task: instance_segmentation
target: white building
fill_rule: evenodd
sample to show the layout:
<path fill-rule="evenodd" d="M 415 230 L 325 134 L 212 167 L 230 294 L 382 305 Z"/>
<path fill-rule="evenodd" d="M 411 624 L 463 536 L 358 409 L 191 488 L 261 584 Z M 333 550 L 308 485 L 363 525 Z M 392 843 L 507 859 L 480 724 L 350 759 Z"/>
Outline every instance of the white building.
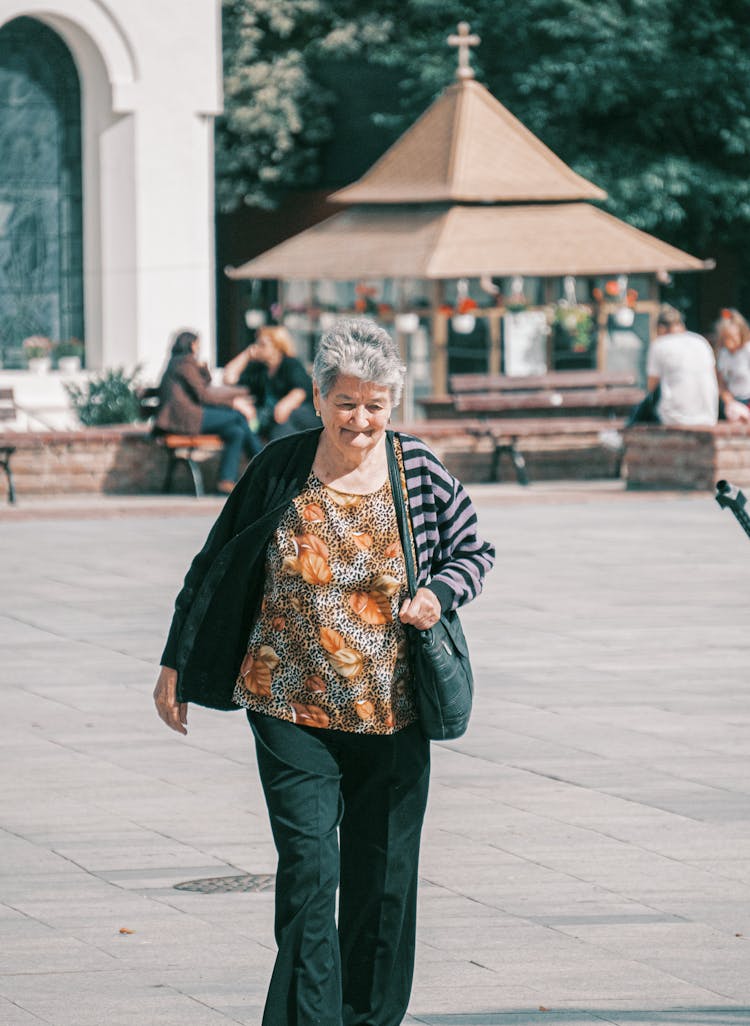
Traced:
<path fill-rule="evenodd" d="M 207 359 L 214 354 L 214 236 L 213 121 L 221 107 L 220 0 L 0 0 L 0 367 L 21 366 L 20 340 L 36 333 L 56 339 L 83 338 L 88 368 L 143 365 L 145 376 L 154 378 L 162 365 L 170 333 L 184 325 L 200 331 Z"/>

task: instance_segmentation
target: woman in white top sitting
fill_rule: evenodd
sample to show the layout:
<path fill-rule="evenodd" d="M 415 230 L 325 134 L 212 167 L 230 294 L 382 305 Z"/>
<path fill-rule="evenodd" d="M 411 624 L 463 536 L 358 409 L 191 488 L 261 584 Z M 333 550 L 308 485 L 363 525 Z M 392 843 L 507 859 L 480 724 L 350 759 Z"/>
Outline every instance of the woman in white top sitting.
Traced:
<path fill-rule="evenodd" d="M 726 308 L 721 311 L 715 330 L 717 350 L 717 374 L 720 396 L 723 402 L 726 419 L 730 421 L 750 421 L 750 327 L 744 317 L 735 309 Z"/>

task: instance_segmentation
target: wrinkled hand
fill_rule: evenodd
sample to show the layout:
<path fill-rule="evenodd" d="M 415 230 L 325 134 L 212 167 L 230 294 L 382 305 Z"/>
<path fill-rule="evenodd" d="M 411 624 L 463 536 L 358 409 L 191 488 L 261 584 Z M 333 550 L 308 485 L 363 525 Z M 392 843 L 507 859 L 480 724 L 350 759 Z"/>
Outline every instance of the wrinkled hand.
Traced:
<path fill-rule="evenodd" d="M 439 621 L 441 614 L 440 602 L 434 592 L 427 588 L 419 588 L 413 598 L 405 600 L 399 611 L 399 618 L 402 623 L 411 625 L 420 630 L 425 630 L 433 626 Z"/>
<path fill-rule="evenodd" d="M 178 703 L 176 694 L 178 674 L 176 670 L 166 667 L 162 667 L 153 694 L 154 701 L 160 718 L 172 729 L 186 736 L 187 715 L 188 703 Z"/>

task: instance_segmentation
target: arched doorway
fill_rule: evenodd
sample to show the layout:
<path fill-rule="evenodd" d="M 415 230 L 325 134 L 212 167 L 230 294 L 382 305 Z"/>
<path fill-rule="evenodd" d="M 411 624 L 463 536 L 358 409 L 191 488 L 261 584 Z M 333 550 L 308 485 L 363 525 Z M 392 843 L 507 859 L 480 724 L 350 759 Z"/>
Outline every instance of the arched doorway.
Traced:
<path fill-rule="evenodd" d="M 0 367 L 23 367 L 22 340 L 31 335 L 43 335 L 55 341 L 84 337 L 81 97 L 77 68 L 65 43 L 53 30 L 33 18 L 19 17 L 0 28 Z"/>

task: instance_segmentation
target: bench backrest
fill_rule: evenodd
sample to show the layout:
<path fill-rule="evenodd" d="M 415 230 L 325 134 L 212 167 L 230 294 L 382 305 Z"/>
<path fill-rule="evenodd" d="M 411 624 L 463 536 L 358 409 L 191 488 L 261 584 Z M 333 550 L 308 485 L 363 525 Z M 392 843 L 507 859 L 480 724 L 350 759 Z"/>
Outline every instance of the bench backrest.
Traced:
<path fill-rule="evenodd" d="M 157 413 L 160 405 L 160 391 L 158 387 L 143 387 L 138 391 L 139 409 L 139 415 L 141 420 L 147 420 Z"/>
<path fill-rule="evenodd" d="M 12 388 L 4 387 L 0 387 L 0 420 L 14 420 L 17 414 L 13 390 Z"/>
<path fill-rule="evenodd" d="M 540 390 L 531 392 L 489 393 L 474 393 L 455 396 L 452 406 L 457 413 L 489 413 L 500 414 L 513 411 L 558 411 L 585 410 L 594 411 L 629 410 L 644 398 L 644 390 L 634 387 L 598 389 Z"/>
<path fill-rule="evenodd" d="M 458 395 L 476 392 L 484 393 L 546 390 L 564 391 L 574 389 L 588 389 L 617 388 L 637 386 L 638 382 L 636 375 L 630 372 L 568 371 L 551 372 L 540 375 L 515 376 L 483 374 L 470 374 L 452 375 L 449 379 L 449 391 Z"/>

